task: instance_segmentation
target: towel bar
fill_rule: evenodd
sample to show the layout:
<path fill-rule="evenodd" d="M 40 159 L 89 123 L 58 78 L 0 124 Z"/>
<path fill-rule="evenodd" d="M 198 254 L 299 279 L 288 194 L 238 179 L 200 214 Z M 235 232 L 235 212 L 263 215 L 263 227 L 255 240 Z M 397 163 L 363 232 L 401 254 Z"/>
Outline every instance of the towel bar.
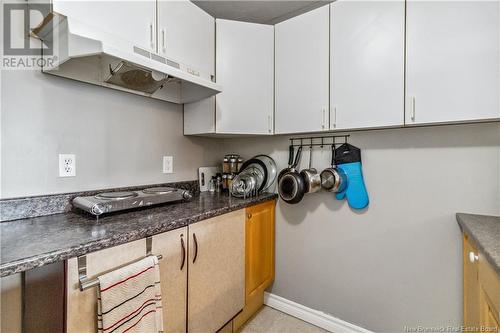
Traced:
<path fill-rule="evenodd" d="M 78 258 L 79 283 L 79 287 L 80 291 L 83 291 L 99 285 L 99 281 L 98 278 L 88 279 L 87 280 L 86 273 L 86 258 L 87 257 L 83 256 Z M 156 256 L 160 261 L 162 259 L 162 255 L 156 255 Z"/>

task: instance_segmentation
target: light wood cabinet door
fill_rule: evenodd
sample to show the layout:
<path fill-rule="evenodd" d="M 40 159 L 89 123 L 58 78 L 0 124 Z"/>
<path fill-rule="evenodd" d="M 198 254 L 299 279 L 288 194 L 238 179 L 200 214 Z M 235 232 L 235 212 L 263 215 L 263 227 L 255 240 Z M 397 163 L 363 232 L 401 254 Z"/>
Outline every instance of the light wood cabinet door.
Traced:
<path fill-rule="evenodd" d="M 468 236 L 464 234 L 463 239 L 463 260 L 464 296 L 464 325 L 470 327 L 479 327 L 480 323 L 480 314 L 479 310 L 480 298 L 480 291 L 478 275 L 478 265 L 477 261 L 472 262 L 470 258 L 478 255 L 478 250 L 468 241 Z"/>
<path fill-rule="evenodd" d="M 157 255 L 161 254 L 163 258 L 159 261 L 164 327 L 166 333 L 175 332 L 186 332 L 187 270 L 187 227 L 178 229 L 157 235 L 152 237 L 152 254 Z M 68 333 L 95 332 L 97 320 L 97 304 L 96 289 L 92 288 L 84 291 L 79 291 L 78 265 L 77 258 L 72 258 L 67 261 L 67 282 L 66 307 L 67 315 L 66 324 Z M 146 239 L 143 239 L 91 253 L 86 255 L 87 271 L 87 278 L 93 278 L 122 266 L 146 257 Z M 182 241 L 184 241 L 185 262 L 181 270 L 183 256 Z"/>
<path fill-rule="evenodd" d="M 331 3 L 330 44 L 330 129 L 345 129 L 399 126 L 404 125 L 404 30 L 405 2 L 401 0 L 393 1 L 371 1 L 339 0 Z"/>
<path fill-rule="evenodd" d="M 246 208 L 245 237 L 245 306 L 242 312 L 233 320 L 233 328 L 237 330 L 257 312 L 263 305 L 265 289 L 270 286 L 274 280 L 275 270 L 275 206 L 276 202 L 274 200 Z"/>
<path fill-rule="evenodd" d="M 189 268 L 188 291 L 188 333 L 208 333 L 215 332 L 221 328 L 237 314 L 244 307 L 245 287 L 245 210 L 236 211 L 189 225 Z"/>
<path fill-rule="evenodd" d="M 273 134 L 274 88 L 274 27 L 270 25 L 259 24 L 217 19 L 216 24 L 216 48 L 217 54 L 216 61 L 217 83 L 223 86 L 223 91 L 216 96 L 216 133 L 239 134 Z"/>
<path fill-rule="evenodd" d="M 256 293 L 261 292 L 271 284 L 274 279 L 275 227 L 275 201 L 270 201 L 265 203 L 249 207 L 246 210 L 247 215 L 246 220 L 246 233 L 245 237 L 246 241 L 246 283 L 246 298 L 249 299 Z"/>
<path fill-rule="evenodd" d="M 161 254 L 163 258 L 159 262 L 162 298 L 163 323 L 164 333 L 185 333 L 186 329 L 186 321 L 187 315 L 186 311 L 187 293 L 187 227 L 186 227 L 153 236 L 152 247 L 152 253 L 156 255 Z"/>
<path fill-rule="evenodd" d="M 329 129 L 328 113 L 329 107 L 329 4 L 275 25 L 275 133 L 279 134 L 324 131 Z"/>
<path fill-rule="evenodd" d="M 497 273 L 491 266 L 483 255 L 479 252 L 479 273 L 478 271 L 480 294 L 480 322 L 483 327 L 489 328 L 489 332 L 494 332 L 495 327 L 499 332 L 500 313 L 500 277 Z"/>
<path fill-rule="evenodd" d="M 189 0 L 158 0 L 158 53 L 159 53 L 175 61 L 186 65 L 189 70 L 196 74 L 210 80 L 215 70 L 215 19 Z"/>
<path fill-rule="evenodd" d="M 406 29 L 406 108 L 405 115 L 407 124 L 416 124 L 464 121 L 500 118 L 499 96 L 500 86 L 500 1 L 477 1 L 407 1 Z"/>
<path fill-rule="evenodd" d="M 95 288 L 88 289 L 84 291 L 79 291 L 79 279 L 77 258 L 72 258 L 67 261 L 66 290 L 66 331 L 70 333 L 93 332 L 97 332 L 97 293 Z M 143 239 L 91 253 L 86 255 L 87 278 L 95 278 L 102 274 L 113 270 L 123 265 L 143 258 L 146 254 L 146 240 Z"/>

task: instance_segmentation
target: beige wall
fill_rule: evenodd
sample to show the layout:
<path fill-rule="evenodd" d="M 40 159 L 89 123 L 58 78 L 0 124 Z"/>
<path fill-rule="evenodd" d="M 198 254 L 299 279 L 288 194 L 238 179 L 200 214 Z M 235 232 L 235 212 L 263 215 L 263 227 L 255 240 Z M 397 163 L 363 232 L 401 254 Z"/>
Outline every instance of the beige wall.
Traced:
<path fill-rule="evenodd" d="M 401 332 L 404 325 L 417 326 L 461 325 L 462 319 L 462 274 L 460 230 L 454 216 L 456 212 L 500 215 L 500 124 L 471 125 L 359 132 L 351 133 L 351 143 L 362 148 L 363 170 L 371 202 L 369 208 L 363 211 L 352 211 L 345 202 L 336 201 L 331 193 L 319 193 L 308 196 L 298 205 L 289 205 L 279 202 L 276 212 L 276 279 L 271 292 L 291 300 L 377 332 Z M 225 149 L 243 154 L 247 158 L 258 153 L 271 154 L 282 169 L 287 161 L 288 136 L 271 138 L 241 139 L 225 139 Z M 328 149 L 313 156 L 313 164 L 320 169 L 328 165 L 330 157 Z M 306 165 L 308 158 L 306 150 L 302 165 Z"/>
<path fill-rule="evenodd" d="M 124 186 L 197 179 L 197 167 L 204 165 L 211 165 L 220 159 L 217 153 L 217 140 L 183 136 L 183 117 L 182 106 L 53 76 L 36 71 L 3 71 L 1 76 L 1 177 L 1 194 L 3 198 Z M 58 153 L 76 153 L 76 178 L 58 178 Z M 165 154 L 174 156 L 174 174 L 162 174 L 162 158 Z"/>

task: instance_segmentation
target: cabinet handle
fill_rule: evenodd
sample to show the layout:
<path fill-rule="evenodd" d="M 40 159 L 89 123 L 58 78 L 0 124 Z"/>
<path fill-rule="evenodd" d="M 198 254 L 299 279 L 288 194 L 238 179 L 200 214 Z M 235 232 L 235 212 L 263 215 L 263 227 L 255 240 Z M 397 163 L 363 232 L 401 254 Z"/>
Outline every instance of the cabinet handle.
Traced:
<path fill-rule="evenodd" d="M 268 116 L 268 132 L 271 133 L 272 133 L 272 118 L 269 114 Z"/>
<path fill-rule="evenodd" d="M 150 32 L 150 40 L 151 48 L 154 48 L 155 46 L 154 40 L 153 23 L 151 23 L 149 24 Z"/>
<path fill-rule="evenodd" d="M 336 126 L 337 112 L 337 108 L 335 105 L 333 108 L 333 116 L 332 127 L 335 128 Z"/>
<path fill-rule="evenodd" d="M 470 253 L 469 251 L 469 259 L 471 263 L 473 263 L 479 259 L 478 255 L 471 251 Z"/>
<path fill-rule="evenodd" d="M 193 237 L 195 248 L 195 252 L 194 257 L 192 263 L 194 264 L 197 258 L 198 250 L 198 244 L 196 235 L 193 232 Z"/>
<path fill-rule="evenodd" d="M 325 116 L 326 110 L 325 108 L 322 108 L 322 129 L 325 129 L 326 124 L 325 120 Z"/>
<path fill-rule="evenodd" d="M 250 213 L 248 213 L 247 216 L 248 219 L 251 219 L 252 218 L 252 214 Z"/>
<path fill-rule="evenodd" d="M 411 97 L 411 114 L 410 116 L 412 121 L 414 122 L 415 120 L 415 116 L 416 110 L 415 106 L 416 102 L 415 99 L 416 101 L 415 97 Z"/>
<path fill-rule="evenodd" d="M 183 235 L 182 233 L 180 237 L 181 241 L 181 244 L 182 258 L 180 270 L 182 271 L 185 264 L 186 253 L 184 239 L 183 240 Z"/>
<path fill-rule="evenodd" d="M 166 50 L 166 36 L 165 29 L 162 29 L 161 34 L 162 32 L 162 50 L 165 54 Z"/>

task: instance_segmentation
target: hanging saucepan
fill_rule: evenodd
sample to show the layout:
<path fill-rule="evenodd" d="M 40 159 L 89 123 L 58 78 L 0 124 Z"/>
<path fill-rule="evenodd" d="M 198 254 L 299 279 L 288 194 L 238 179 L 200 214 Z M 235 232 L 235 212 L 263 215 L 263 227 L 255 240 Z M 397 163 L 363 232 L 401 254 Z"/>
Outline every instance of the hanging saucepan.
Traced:
<path fill-rule="evenodd" d="M 294 163 L 289 171 L 283 174 L 278 184 L 278 191 L 280 196 L 282 200 L 290 204 L 294 204 L 301 201 L 305 193 L 306 188 L 304 180 L 300 174 L 297 169 L 300 161 L 302 150 L 302 146 L 300 146 L 297 152 Z"/>
<path fill-rule="evenodd" d="M 321 187 L 321 179 L 320 175 L 315 168 L 312 168 L 312 156 L 313 148 L 311 144 L 309 151 L 309 165 L 308 169 L 305 169 L 300 172 L 300 174 L 304 180 L 305 186 L 305 192 L 308 193 L 313 193 L 318 191 Z"/>
<path fill-rule="evenodd" d="M 277 177 L 278 183 L 283 175 L 288 172 L 292 170 L 292 166 L 294 163 L 294 147 L 292 143 L 289 147 L 289 151 L 288 166 L 287 168 L 282 169 L 278 175 L 278 179 Z"/>
<path fill-rule="evenodd" d="M 343 170 L 336 168 L 335 163 L 336 149 L 334 144 L 332 144 L 332 152 L 331 167 L 326 169 L 322 171 L 320 175 L 321 181 L 321 187 L 325 190 L 329 192 L 342 192 L 346 188 L 347 184 L 347 176 Z"/>

